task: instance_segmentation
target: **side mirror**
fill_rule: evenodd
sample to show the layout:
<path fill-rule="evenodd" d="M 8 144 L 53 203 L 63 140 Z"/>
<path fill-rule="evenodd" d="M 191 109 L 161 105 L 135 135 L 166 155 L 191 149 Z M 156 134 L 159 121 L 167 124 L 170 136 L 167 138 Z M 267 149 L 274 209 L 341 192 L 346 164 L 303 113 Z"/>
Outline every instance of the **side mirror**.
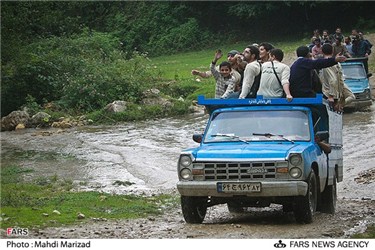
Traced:
<path fill-rule="evenodd" d="M 372 75 L 372 73 L 367 73 L 367 78 L 370 78 Z"/>
<path fill-rule="evenodd" d="M 196 143 L 201 143 L 202 142 L 203 134 L 194 134 L 193 137 L 193 141 L 198 142 Z"/>
<path fill-rule="evenodd" d="M 323 141 L 328 139 L 329 137 L 329 132 L 327 131 L 318 131 L 315 136 L 320 140 L 318 141 Z"/>

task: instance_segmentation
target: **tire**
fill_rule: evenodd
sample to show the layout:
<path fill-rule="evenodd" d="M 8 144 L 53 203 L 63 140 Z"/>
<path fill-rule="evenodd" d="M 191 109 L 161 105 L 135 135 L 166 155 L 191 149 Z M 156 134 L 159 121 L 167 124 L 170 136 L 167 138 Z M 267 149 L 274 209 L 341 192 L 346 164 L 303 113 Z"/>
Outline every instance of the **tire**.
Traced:
<path fill-rule="evenodd" d="M 334 176 L 333 181 L 333 185 L 327 186 L 323 192 L 321 198 L 321 212 L 325 213 L 334 214 L 335 214 L 336 203 L 337 199 L 337 187 L 336 176 Z"/>
<path fill-rule="evenodd" d="M 300 223 L 311 223 L 313 220 L 313 216 L 316 210 L 317 206 L 317 200 L 318 202 L 317 195 L 317 180 L 314 172 L 313 170 L 309 176 L 307 183 L 308 183 L 308 190 L 306 195 L 305 196 L 296 198 L 293 208 L 294 215 L 297 222 Z"/>
<path fill-rule="evenodd" d="M 194 224 L 198 224 L 202 223 L 205 217 L 207 210 L 207 197 L 197 197 L 185 196 L 181 196 L 181 205 L 183 216 L 186 222 L 189 223 Z"/>
<path fill-rule="evenodd" d="M 228 211 L 231 213 L 235 213 L 233 214 L 240 213 L 244 213 L 246 211 L 245 207 L 243 207 L 238 204 L 234 202 L 229 202 L 227 203 Z"/>
<path fill-rule="evenodd" d="M 283 204 L 283 205 L 282 209 L 284 213 L 288 213 L 293 211 L 293 204 Z"/>

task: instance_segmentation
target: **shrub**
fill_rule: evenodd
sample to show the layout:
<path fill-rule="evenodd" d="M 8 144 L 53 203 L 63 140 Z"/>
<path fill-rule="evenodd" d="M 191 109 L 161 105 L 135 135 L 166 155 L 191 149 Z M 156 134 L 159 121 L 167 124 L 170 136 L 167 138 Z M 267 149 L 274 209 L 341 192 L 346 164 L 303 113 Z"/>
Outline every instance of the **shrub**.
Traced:
<path fill-rule="evenodd" d="M 189 112 L 189 107 L 191 104 L 189 101 L 171 100 L 173 106 L 166 108 L 159 105 L 154 105 L 148 106 L 131 103 L 127 105 L 127 109 L 123 112 L 113 113 L 109 113 L 103 110 L 97 110 L 90 113 L 86 115 L 87 118 L 92 120 L 96 123 L 108 123 L 112 124 L 117 122 L 130 121 L 139 121 L 148 119 L 161 118 L 171 116 L 176 116 L 183 115 Z"/>
<path fill-rule="evenodd" d="M 29 94 L 34 98 L 33 103 L 41 104 L 52 101 L 65 109 L 77 109 L 80 113 L 100 108 L 115 100 L 122 100 L 135 102 L 139 101 L 140 93 L 154 83 L 158 77 L 158 73 L 148 66 L 148 60 L 147 55 L 134 52 L 129 60 L 125 59 L 125 55 L 119 48 L 120 43 L 118 39 L 108 34 L 86 31 L 85 33 L 68 38 L 56 37 L 42 40 L 25 47 L 23 56 L 14 62 L 14 71 L 8 70 L 4 78 L 2 92 L 2 107 L 8 112 L 17 109 L 28 101 L 26 99 Z M 18 101 L 14 101 L 16 95 Z"/>
<path fill-rule="evenodd" d="M 158 87 L 162 90 L 164 94 L 178 98 L 180 97 L 185 98 L 200 88 L 200 86 L 196 84 L 192 84 L 192 82 L 189 78 L 189 80 L 183 80 L 168 82 L 164 82 L 159 84 Z"/>

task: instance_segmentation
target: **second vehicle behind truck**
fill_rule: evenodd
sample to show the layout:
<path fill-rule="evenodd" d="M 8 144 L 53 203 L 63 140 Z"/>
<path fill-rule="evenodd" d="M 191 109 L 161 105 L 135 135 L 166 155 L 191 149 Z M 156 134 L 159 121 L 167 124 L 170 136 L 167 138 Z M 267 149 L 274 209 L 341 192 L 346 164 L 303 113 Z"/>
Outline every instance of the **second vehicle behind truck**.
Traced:
<path fill-rule="evenodd" d="M 355 96 L 355 100 L 350 104 L 345 106 L 345 108 L 358 110 L 370 107 L 373 101 L 369 79 L 372 75 L 372 73 L 367 73 L 364 66 L 365 61 L 363 61 L 368 59 L 366 58 L 350 58 L 346 61 L 341 63 L 342 68 L 345 82 L 347 86 L 348 86 Z"/>

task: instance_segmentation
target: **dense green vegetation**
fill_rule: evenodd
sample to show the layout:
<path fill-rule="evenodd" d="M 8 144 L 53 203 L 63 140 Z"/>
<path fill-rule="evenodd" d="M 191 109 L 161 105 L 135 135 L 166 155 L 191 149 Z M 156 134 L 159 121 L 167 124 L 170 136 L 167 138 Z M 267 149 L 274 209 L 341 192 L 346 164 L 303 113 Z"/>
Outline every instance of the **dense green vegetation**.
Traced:
<path fill-rule="evenodd" d="M 44 109 L 54 117 L 66 113 L 74 115 L 87 114 L 96 121 L 134 120 L 160 116 L 177 115 L 186 113 L 190 102 L 199 94 L 212 94 L 213 87 L 210 81 L 198 83 L 189 75 L 192 68 L 206 69 L 212 56 L 212 49 L 220 46 L 223 50 L 236 48 L 240 50 L 249 42 L 271 41 L 285 50 L 294 47 L 281 42 L 286 40 L 303 41 L 311 36 L 311 31 L 316 28 L 333 30 L 339 25 L 346 33 L 355 27 L 366 31 L 375 28 L 375 22 L 372 16 L 375 10 L 375 2 L 298 2 L 294 1 L 270 2 L 223 2 L 208 1 L 204 2 L 172 1 L 151 2 L 135 1 L 63 1 L 1 1 L 1 117 L 26 105 L 32 112 Z M 144 107 L 141 102 L 143 90 L 158 87 L 162 96 L 168 99 L 173 105 L 167 109 L 159 105 Z M 103 111 L 103 106 L 115 100 L 123 100 L 131 103 L 126 113 L 110 116 Z M 343 17 L 337 24 L 338 16 Z M 43 108 L 47 103 L 50 109 Z"/>
<path fill-rule="evenodd" d="M 24 181 L 24 175 L 34 171 L 13 165 L 1 167 L 1 201 L 0 212 L 2 219 L 1 228 L 15 227 L 28 228 L 42 228 L 50 226 L 58 226 L 78 223 L 83 220 L 89 220 L 93 218 L 108 219 L 114 219 L 118 218 L 127 219 L 145 217 L 162 213 L 164 209 L 178 204 L 176 197 L 166 195 L 143 197 L 132 195 L 116 195 L 91 191 L 92 192 L 79 192 L 73 191 L 75 187 L 72 181 L 58 178 L 57 176 L 41 177 L 28 181 Z M 113 185 L 131 185 L 132 183 L 124 181 L 118 181 Z M 78 214 L 83 214 L 86 218 L 78 218 Z"/>

